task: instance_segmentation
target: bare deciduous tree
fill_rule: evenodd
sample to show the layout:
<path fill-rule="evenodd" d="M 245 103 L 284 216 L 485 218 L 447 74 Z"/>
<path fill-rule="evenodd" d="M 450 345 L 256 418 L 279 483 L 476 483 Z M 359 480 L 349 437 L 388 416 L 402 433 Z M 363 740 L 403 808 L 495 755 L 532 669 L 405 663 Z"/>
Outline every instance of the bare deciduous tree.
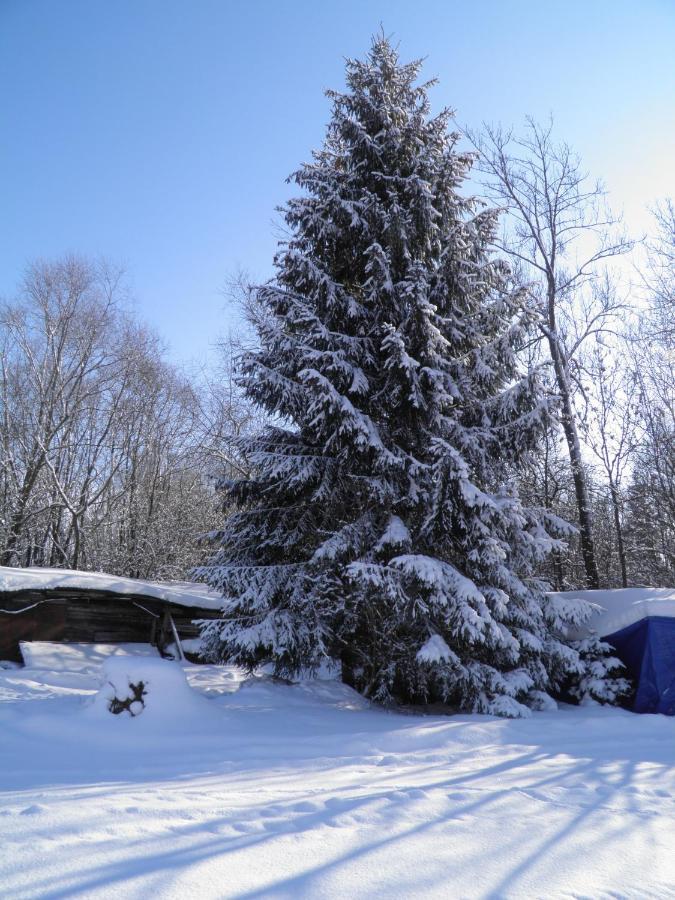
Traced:
<path fill-rule="evenodd" d="M 615 220 L 606 209 L 602 184 L 589 182 L 578 158 L 566 144 L 555 144 L 552 135 L 552 122 L 544 127 L 529 119 L 525 137 L 519 138 L 498 128 L 486 127 L 482 135 L 468 134 L 479 154 L 479 168 L 486 177 L 488 195 L 508 212 L 505 235 L 499 247 L 510 255 L 523 278 L 528 281 L 542 312 L 540 325 L 552 364 L 557 392 L 560 398 L 560 415 L 571 464 L 579 523 L 581 547 L 588 587 L 599 587 L 599 580 L 594 548 L 591 505 L 583 461 L 573 401 L 574 386 L 571 362 L 585 338 L 611 328 L 610 320 L 619 310 L 584 292 L 585 286 L 600 273 L 603 262 L 630 249 L 632 243 L 614 232 Z"/>
<path fill-rule="evenodd" d="M 579 358 L 578 367 L 586 377 L 580 392 L 586 407 L 579 417 L 580 428 L 586 445 L 592 452 L 599 463 L 609 490 L 612 520 L 614 525 L 622 587 L 628 587 L 628 570 L 623 521 L 623 493 L 624 483 L 637 443 L 637 425 L 639 410 L 636 393 L 637 383 L 636 373 L 626 366 L 626 354 L 616 347 L 610 348 L 597 339 Z"/>
<path fill-rule="evenodd" d="M 166 361 L 159 339 L 125 311 L 123 278 L 112 266 L 69 258 L 53 263 L 36 263 L 27 270 L 18 299 L 0 304 L 0 555 L 3 565 L 50 565 L 97 569 L 139 577 L 181 577 L 198 559 L 197 537 L 216 523 L 214 479 L 238 462 L 228 448 L 249 415 L 226 380 L 220 387 L 188 377 Z"/>
<path fill-rule="evenodd" d="M 648 310 L 642 317 L 633 341 L 633 368 L 635 372 L 641 431 L 637 457 L 628 499 L 631 545 L 631 551 L 642 580 L 665 584 L 671 583 L 675 577 L 675 206 L 672 201 L 666 201 L 655 209 L 656 235 L 648 244 L 647 264 L 643 273 L 647 290 Z"/>

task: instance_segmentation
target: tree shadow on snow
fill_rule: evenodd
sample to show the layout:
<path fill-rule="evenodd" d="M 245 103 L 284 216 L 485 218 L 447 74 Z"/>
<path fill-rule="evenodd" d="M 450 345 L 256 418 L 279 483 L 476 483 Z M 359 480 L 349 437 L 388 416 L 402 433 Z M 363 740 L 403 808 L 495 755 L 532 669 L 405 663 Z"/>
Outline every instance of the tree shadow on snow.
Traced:
<path fill-rule="evenodd" d="M 30 895 L 50 900 L 61 900 L 115 886 L 116 891 L 133 891 L 136 879 L 153 879 L 168 888 L 178 872 L 189 882 L 189 867 L 215 859 L 226 862 L 229 855 L 244 853 L 288 835 L 297 836 L 327 826 L 336 829 L 346 827 L 363 838 L 363 843 L 314 866 L 298 842 L 298 864 L 307 863 L 296 874 L 275 879 L 274 873 L 261 871 L 255 889 L 229 892 L 225 883 L 221 896 L 244 900 L 262 896 L 295 897 L 316 895 L 323 881 L 356 864 L 376 864 L 377 852 L 388 848 L 404 855 L 406 841 L 422 837 L 428 842 L 432 873 L 424 876 L 418 871 L 408 888 L 396 874 L 396 893 L 452 890 L 452 872 L 433 862 L 433 841 L 442 838 L 446 845 L 453 840 L 453 831 L 463 819 L 505 814 L 499 805 L 513 799 L 514 792 L 534 802 L 546 804 L 565 820 L 540 837 L 534 828 L 525 849 L 517 828 L 503 828 L 501 845 L 490 849 L 511 862 L 500 871 L 498 881 L 474 896 L 495 897 L 518 896 L 524 879 L 542 862 L 550 869 L 553 855 L 558 869 L 580 865 L 574 846 L 583 831 L 585 853 L 590 854 L 623 838 L 629 830 L 634 840 L 639 829 L 649 829 L 653 815 L 639 807 L 634 782 L 639 761 L 606 755 L 594 758 L 552 754 L 535 747 L 508 760 L 484 764 L 477 760 L 473 771 L 437 778 L 442 765 L 411 767 L 388 778 L 396 784 L 373 790 L 373 786 L 388 777 L 373 769 L 362 775 L 361 791 L 354 783 L 340 790 L 314 791 L 277 802 L 271 801 L 173 828 L 173 833 L 132 840 L 123 844 L 124 857 L 105 864 L 93 862 L 85 871 L 63 871 L 53 877 L 36 877 L 30 886 Z M 429 796 L 443 804 L 442 812 L 426 813 L 423 822 L 414 810 L 415 800 Z M 462 857 L 462 864 L 479 870 L 487 848 L 478 845 L 472 858 Z M 171 848 L 153 853 L 153 842 L 171 840 Z M 253 822 L 251 833 L 236 833 L 247 822 Z M 350 817 L 368 812 L 366 824 Z M 514 812 L 505 815 L 519 816 L 523 806 L 516 804 Z M 603 812 L 620 812 L 619 823 L 614 815 L 601 816 Z M 156 883 L 151 892 L 161 894 L 161 887 Z M 591 817 L 601 818 L 586 829 Z M 620 808 L 612 806 L 620 798 Z"/>

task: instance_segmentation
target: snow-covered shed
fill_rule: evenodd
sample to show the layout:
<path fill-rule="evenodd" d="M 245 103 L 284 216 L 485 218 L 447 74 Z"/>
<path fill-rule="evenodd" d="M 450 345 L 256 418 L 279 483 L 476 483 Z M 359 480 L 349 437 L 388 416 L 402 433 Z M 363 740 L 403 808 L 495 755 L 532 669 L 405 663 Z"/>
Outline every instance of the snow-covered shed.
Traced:
<path fill-rule="evenodd" d="M 48 568 L 0 568 L 0 659 L 21 661 L 20 641 L 56 641 L 88 643 L 151 643 L 163 652 L 170 644 L 198 636 L 197 620 L 217 617 L 223 599 L 204 585 L 179 582 L 149 582 L 97 573 Z"/>
<path fill-rule="evenodd" d="M 573 636 L 582 638 L 591 633 L 598 635 L 615 648 L 616 655 L 623 661 L 635 682 L 637 690 L 633 702 L 634 712 L 675 715 L 675 589 L 661 588 L 630 588 L 607 590 L 587 590 L 554 595 L 574 599 L 579 597 L 595 605 L 595 612 L 584 630 Z"/>

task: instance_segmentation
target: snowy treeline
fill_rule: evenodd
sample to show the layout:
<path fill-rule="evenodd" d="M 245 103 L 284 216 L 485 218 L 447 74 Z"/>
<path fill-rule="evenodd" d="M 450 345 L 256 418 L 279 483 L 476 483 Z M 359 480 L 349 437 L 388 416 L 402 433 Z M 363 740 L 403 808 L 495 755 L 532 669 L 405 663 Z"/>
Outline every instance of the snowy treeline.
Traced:
<path fill-rule="evenodd" d="M 126 310 L 124 284 L 121 274 L 109 266 L 71 257 L 54 263 L 36 263 L 27 270 L 18 298 L 0 304 L 0 410 L 2 425 L 0 452 L 0 557 L 3 565 L 39 565 L 98 570 L 141 578 L 180 578 L 198 559 L 196 537 L 216 522 L 212 474 L 228 466 L 229 438 L 245 425 L 246 413 L 238 406 L 226 384 L 213 385 L 191 378 L 166 361 L 159 339 Z"/>
<path fill-rule="evenodd" d="M 665 586 L 675 584 L 675 207 L 666 202 L 654 213 L 655 231 L 644 247 L 635 248 L 636 281 L 621 293 L 607 269 L 581 291 L 565 299 L 562 339 L 567 360 L 572 415 L 576 424 L 582 450 L 580 472 L 586 484 L 593 553 L 598 575 L 597 583 L 588 573 L 578 535 L 572 536 L 565 551 L 552 555 L 545 572 L 558 588 L 646 585 Z M 521 489 L 530 502 L 546 507 L 575 525 L 580 522 L 571 461 L 558 427 L 551 430 L 540 452 L 533 457 L 521 478 Z"/>
<path fill-rule="evenodd" d="M 538 573 L 547 557 L 558 550 L 570 528 L 547 509 L 527 507 L 518 495 L 516 474 L 537 455 L 559 412 L 571 417 L 571 392 L 547 390 L 547 368 L 523 364 L 524 355 L 543 329 L 564 387 L 571 368 L 551 319 L 547 324 L 536 295 L 495 251 L 499 211 L 467 196 L 465 184 L 475 157 L 457 147 L 460 136 L 448 131 L 449 112 L 431 117 L 426 85 L 419 85 L 420 62 L 401 65 L 391 44 L 378 37 L 365 61 L 348 61 L 346 93 L 329 92 L 333 112 L 323 148 L 292 177 L 302 192 L 283 211 L 290 238 L 279 246 L 275 277 L 257 289 L 259 348 L 241 357 L 241 383 L 249 399 L 267 411 L 270 426 L 241 445 L 253 468 L 251 476 L 228 483 L 227 496 L 237 507 L 214 538 L 218 549 L 198 575 L 224 594 L 223 620 L 206 626 L 204 640 L 209 656 L 250 666 L 272 661 L 278 674 L 291 675 L 339 659 L 344 680 L 377 700 L 438 700 L 469 710 L 519 716 L 549 703 L 549 695 L 565 686 L 577 694 L 613 700 L 625 685 L 609 676 L 615 664 L 597 642 L 569 643 L 564 630 L 590 614 L 586 603 L 548 599 Z M 571 444 L 578 444 L 575 422 L 570 423 Z"/>
<path fill-rule="evenodd" d="M 484 195 L 504 211 L 496 246 L 509 260 L 520 282 L 525 285 L 540 310 L 537 338 L 529 348 L 530 364 L 547 361 L 547 390 L 558 397 L 557 422 L 521 477 L 521 489 L 531 502 L 557 513 L 578 528 L 564 553 L 554 553 L 545 571 L 558 587 L 672 583 L 675 576 L 673 545 L 675 462 L 674 316 L 675 308 L 675 210 L 668 200 L 654 210 L 652 236 L 638 243 L 627 238 L 623 224 L 612 215 L 602 183 L 591 181 L 575 152 L 554 138 L 552 121 L 543 126 L 529 119 L 521 137 L 491 126 L 466 135 L 477 152 L 476 166 Z"/>

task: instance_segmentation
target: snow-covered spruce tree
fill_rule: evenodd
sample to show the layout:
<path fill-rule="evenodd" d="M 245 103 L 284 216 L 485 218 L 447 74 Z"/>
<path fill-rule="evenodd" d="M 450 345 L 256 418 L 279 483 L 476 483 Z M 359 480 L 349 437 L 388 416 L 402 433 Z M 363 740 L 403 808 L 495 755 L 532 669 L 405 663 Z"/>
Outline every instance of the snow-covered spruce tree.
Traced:
<path fill-rule="evenodd" d="M 272 661 L 278 674 L 289 676 L 331 658 L 341 661 L 343 679 L 374 700 L 441 700 L 463 709 L 517 716 L 548 702 L 547 692 L 572 673 L 582 677 L 587 667 L 576 650 L 554 635 L 563 621 L 560 608 L 549 610 L 534 568 L 555 544 L 543 520 L 522 505 L 506 478 L 546 429 L 550 412 L 535 375 L 520 373 L 516 353 L 532 321 L 524 293 L 512 286 L 506 265 L 488 252 L 496 216 L 459 192 L 473 160 L 456 149 L 457 136 L 447 134 L 448 112 L 430 118 L 426 85 L 417 85 L 420 62 L 401 65 L 391 44 L 378 37 L 365 61 L 347 62 L 347 93 L 328 92 L 334 107 L 323 149 L 292 177 L 304 192 L 283 210 L 291 238 L 278 249 L 275 278 L 258 289 L 260 349 L 242 358 L 243 389 L 276 423 L 245 446 L 255 476 L 228 486 L 228 502 L 237 506 L 215 538 L 219 549 L 197 575 L 224 593 L 224 617 L 206 626 L 203 642 L 208 656 L 252 667 Z"/>

